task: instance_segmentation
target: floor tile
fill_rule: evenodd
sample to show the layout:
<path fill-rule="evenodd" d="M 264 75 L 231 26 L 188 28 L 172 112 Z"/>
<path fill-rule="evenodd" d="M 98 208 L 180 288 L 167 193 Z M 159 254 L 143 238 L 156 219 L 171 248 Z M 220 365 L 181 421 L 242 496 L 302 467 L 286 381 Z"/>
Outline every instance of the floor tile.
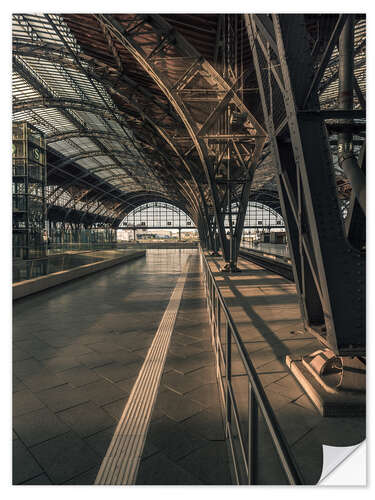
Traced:
<path fill-rule="evenodd" d="M 202 381 L 195 377 L 192 377 L 188 374 L 184 375 L 174 370 L 172 370 L 162 377 L 162 383 L 174 391 L 182 395 L 195 389 L 199 387 L 202 383 Z"/>
<path fill-rule="evenodd" d="M 87 402 L 66 410 L 59 412 L 59 418 L 77 433 L 80 437 L 87 437 L 113 425 L 116 421 L 101 408 L 92 402 Z"/>
<path fill-rule="evenodd" d="M 13 372 L 18 378 L 22 380 L 26 377 L 36 374 L 44 368 L 41 362 L 33 358 L 23 360 L 19 361 L 14 361 L 13 366 Z"/>
<path fill-rule="evenodd" d="M 37 393 L 37 397 L 49 408 L 54 412 L 58 412 L 72 407 L 87 401 L 88 399 L 87 395 L 83 390 L 73 387 L 69 384 L 64 384 L 64 385 L 43 391 Z"/>
<path fill-rule="evenodd" d="M 112 403 L 102 406 L 103 410 L 104 410 L 111 416 L 117 420 L 119 420 L 123 413 L 125 406 L 127 402 L 128 398 L 122 398 Z"/>
<path fill-rule="evenodd" d="M 66 378 L 60 373 L 55 374 L 49 371 L 44 369 L 45 370 L 40 370 L 38 374 L 31 375 L 23 379 L 23 383 L 33 392 L 37 392 L 48 389 L 53 387 L 57 387 L 66 383 Z"/>
<path fill-rule="evenodd" d="M 36 444 L 50 439 L 69 430 L 69 428 L 51 411 L 47 408 L 44 408 L 13 418 L 13 425 L 16 432 L 27 446 L 32 446 Z"/>
<path fill-rule="evenodd" d="M 103 460 L 106 453 L 113 437 L 114 433 L 116 429 L 116 425 L 113 425 L 92 435 L 86 438 L 85 437 L 85 442 L 97 453 L 101 460 Z"/>
<path fill-rule="evenodd" d="M 218 408 L 220 407 L 220 403 L 218 391 L 218 387 L 216 382 L 209 384 L 205 384 L 194 390 L 186 394 L 186 396 L 205 407 L 213 407 Z"/>
<path fill-rule="evenodd" d="M 178 460 L 187 455 L 194 450 L 206 445 L 207 441 L 202 438 L 190 433 L 187 428 L 175 422 L 167 417 L 164 417 L 150 424 L 149 432 L 149 437 L 152 443 L 166 455 L 170 459 L 174 461 Z"/>
<path fill-rule="evenodd" d="M 225 440 L 224 426 L 221 415 L 212 411 L 207 410 L 203 410 L 197 414 L 185 420 L 182 425 L 190 432 L 194 434 L 199 435 L 205 439 L 214 441 L 219 440 Z"/>
<path fill-rule="evenodd" d="M 80 387 L 93 382 L 100 380 L 100 376 L 97 375 L 94 370 L 91 370 L 84 366 L 77 366 L 64 370 L 61 374 L 65 380 L 75 387 Z"/>
<path fill-rule="evenodd" d="M 202 484 L 200 480 L 182 467 L 170 460 L 164 455 L 162 453 L 158 453 L 142 461 L 140 465 L 137 477 L 136 485 L 197 485 Z"/>
<path fill-rule="evenodd" d="M 161 407 L 161 408 L 165 413 L 167 415 L 174 420 L 178 421 L 182 421 L 203 410 L 204 406 L 197 402 L 193 401 L 187 397 L 181 396 L 172 391 L 167 391 L 160 394 L 157 399 L 156 405 Z"/>
<path fill-rule="evenodd" d="M 52 483 L 46 474 L 41 474 L 21 484 L 26 485 L 34 485 L 38 486 L 43 485 L 51 485 Z"/>
<path fill-rule="evenodd" d="M 75 367 L 80 365 L 79 361 L 75 357 L 69 356 L 57 356 L 53 357 L 43 360 L 43 365 L 49 370 L 56 373 L 65 370 Z"/>
<path fill-rule="evenodd" d="M 71 479 L 79 474 L 87 471 L 98 465 L 100 461 L 98 455 L 78 436 L 71 431 L 67 433 L 36 446 L 31 449 L 32 453 L 45 470 L 54 484 L 61 484 Z"/>
<path fill-rule="evenodd" d="M 86 393 L 89 399 L 94 402 L 101 406 L 123 398 L 127 394 L 118 387 L 118 386 L 106 380 L 100 380 L 97 382 L 95 382 L 82 386 L 82 388 Z"/>
<path fill-rule="evenodd" d="M 14 440 L 13 443 L 13 484 L 20 484 L 35 477 L 36 476 L 40 475 L 43 471 L 40 466 L 31 454 L 20 440 Z"/>
<path fill-rule="evenodd" d="M 30 391 L 28 390 L 17 391 L 13 396 L 13 415 L 14 417 L 36 410 L 43 408 L 44 406 L 43 402 Z"/>
<path fill-rule="evenodd" d="M 136 376 L 139 372 L 141 368 L 142 364 L 141 360 L 137 363 L 133 363 L 126 365 L 116 362 L 100 367 L 96 368 L 95 370 L 100 376 L 113 382 L 118 382 L 122 380 Z"/>
<path fill-rule="evenodd" d="M 230 475 L 228 458 L 226 452 L 226 443 L 217 441 L 219 442 L 210 442 L 207 446 L 197 449 L 178 462 L 178 465 L 189 471 L 192 474 L 200 479 L 203 484 L 214 485 L 227 485 L 232 484 Z"/>
<path fill-rule="evenodd" d="M 94 485 L 96 477 L 98 473 L 100 466 L 101 465 L 97 465 L 97 466 L 92 468 L 87 471 L 82 473 L 63 483 L 65 485 L 85 485 L 89 486 Z"/>

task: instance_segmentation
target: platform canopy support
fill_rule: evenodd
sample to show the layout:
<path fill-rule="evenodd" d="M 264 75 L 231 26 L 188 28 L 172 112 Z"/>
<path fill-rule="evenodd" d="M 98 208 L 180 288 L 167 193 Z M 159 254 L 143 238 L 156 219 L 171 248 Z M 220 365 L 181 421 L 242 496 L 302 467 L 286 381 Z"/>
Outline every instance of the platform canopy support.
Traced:
<path fill-rule="evenodd" d="M 206 205 L 204 212 L 205 228 L 200 232 L 207 232 L 210 249 L 216 251 L 215 242 L 217 237 L 227 270 L 236 270 L 245 212 L 248 202 L 252 177 L 261 155 L 266 138 L 266 134 L 262 126 L 246 107 L 239 91 L 244 79 L 238 68 L 226 63 L 224 72 L 220 72 L 207 60 L 160 15 L 142 15 L 120 19 L 116 16 L 100 14 L 95 17 L 109 36 L 129 52 L 163 92 L 185 127 L 185 136 L 178 135 L 174 139 L 179 147 L 185 141 L 182 156 L 192 169 L 203 172 L 205 188 L 203 194 Z M 229 43 L 229 32 L 237 33 L 230 24 L 239 22 L 236 16 L 226 16 L 221 36 Z M 235 201 L 241 206 L 236 222 L 232 216 L 232 206 Z M 199 103 L 199 113 L 191 109 L 191 102 Z M 220 53 L 223 60 L 228 60 L 228 53 L 224 50 Z M 228 235 L 225 226 L 226 218 L 230 219 Z M 175 67 L 175 72 L 164 71 L 165 67 Z M 149 36 L 147 45 L 142 43 L 147 32 Z"/>
<path fill-rule="evenodd" d="M 338 198 L 335 172 L 333 162 L 338 153 L 329 143 L 328 125 L 338 119 L 346 134 L 348 121 L 359 124 L 365 115 L 364 110 L 341 105 L 340 99 L 336 95 L 336 106 L 325 109 L 321 108 L 319 100 L 319 84 L 345 25 L 352 16 L 338 15 L 329 40 L 318 41 L 321 49 L 315 51 L 308 37 L 304 15 L 288 15 L 245 15 L 245 19 L 256 72 L 266 128 L 268 133 L 273 164 L 276 172 L 280 202 L 285 223 L 296 285 L 305 327 L 337 355 L 344 356 L 365 355 L 365 254 L 363 234 L 352 238 L 362 239 L 362 246 L 352 244 L 348 239 L 348 231 L 344 225 Z M 349 211 L 352 217 L 353 205 L 356 192 L 353 182 L 352 206 Z M 340 69 L 347 76 L 348 66 Z"/>

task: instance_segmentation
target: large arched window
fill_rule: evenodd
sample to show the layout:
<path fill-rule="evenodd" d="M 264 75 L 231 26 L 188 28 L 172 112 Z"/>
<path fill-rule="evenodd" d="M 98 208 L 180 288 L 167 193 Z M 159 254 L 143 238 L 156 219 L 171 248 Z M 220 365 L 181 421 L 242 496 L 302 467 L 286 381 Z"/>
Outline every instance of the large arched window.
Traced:
<path fill-rule="evenodd" d="M 286 237 L 284 221 L 280 214 L 268 206 L 258 202 L 249 202 L 245 218 L 243 233 L 242 232 L 241 246 L 247 248 L 253 248 L 274 254 L 288 256 L 288 250 L 286 244 Z M 233 206 L 233 211 L 237 211 L 237 207 Z M 235 217 L 233 223 L 235 223 Z"/>
<path fill-rule="evenodd" d="M 195 229 L 195 225 L 191 218 L 187 214 L 177 207 L 165 202 L 149 202 L 136 208 L 125 217 L 120 225 L 120 228 L 139 229 Z"/>
<path fill-rule="evenodd" d="M 245 217 L 244 229 L 253 229 L 257 228 L 261 229 L 263 228 L 271 230 L 272 229 L 285 229 L 284 221 L 281 215 L 271 208 L 259 202 L 249 202 Z M 235 225 L 238 211 L 238 204 L 234 203 L 232 206 L 232 224 Z M 229 217 L 226 215 L 225 222 L 225 226 L 229 228 Z"/>

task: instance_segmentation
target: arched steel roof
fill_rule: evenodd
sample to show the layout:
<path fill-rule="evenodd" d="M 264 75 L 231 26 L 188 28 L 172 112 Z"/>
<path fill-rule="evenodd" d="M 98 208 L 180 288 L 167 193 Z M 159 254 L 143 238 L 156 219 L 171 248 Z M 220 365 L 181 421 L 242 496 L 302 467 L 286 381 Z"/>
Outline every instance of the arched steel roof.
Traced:
<path fill-rule="evenodd" d="M 197 222 L 203 204 L 209 211 L 213 204 L 209 178 L 204 168 L 220 143 L 229 143 L 239 171 L 252 161 L 255 172 L 252 188 L 254 193 L 276 193 L 275 174 L 267 153 L 267 143 L 249 44 L 244 23 L 239 15 L 237 51 L 246 70 L 242 76 L 241 92 L 235 90 L 236 83 L 221 76 L 218 57 L 222 18 L 220 14 L 196 14 L 152 15 L 118 14 L 114 16 L 89 14 L 14 14 L 13 19 L 13 120 L 28 121 L 45 133 L 49 152 L 48 181 L 50 185 L 61 185 L 73 200 L 66 206 L 82 209 L 90 204 L 92 214 L 101 203 L 113 212 L 113 220 L 118 220 L 141 202 L 159 198 L 181 207 Z M 338 15 L 304 15 L 313 50 L 318 62 L 337 21 Z M 355 106 L 359 107 L 366 93 L 365 68 L 365 20 L 358 15 L 355 27 Z M 319 90 L 322 109 L 336 107 L 338 91 L 338 53 L 334 47 L 320 84 Z M 230 137 L 215 135 L 214 121 L 220 119 L 220 105 L 229 104 L 246 115 L 246 124 Z"/>

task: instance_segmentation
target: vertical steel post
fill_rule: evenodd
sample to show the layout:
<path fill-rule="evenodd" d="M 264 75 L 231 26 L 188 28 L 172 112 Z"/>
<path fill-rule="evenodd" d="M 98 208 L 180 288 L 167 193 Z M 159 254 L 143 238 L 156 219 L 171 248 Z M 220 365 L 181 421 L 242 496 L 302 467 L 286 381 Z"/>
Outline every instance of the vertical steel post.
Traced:
<path fill-rule="evenodd" d="M 258 423 L 258 410 L 256 398 L 253 391 L 251 387 L 251 383 L 249 381 L 248 388 L 248 485 L 256 484 L 256 480 L 257 450 L 257 445 Z"/>
<path fill-rule="evenodd" d="M 353 110 L 354 69 L 354 36 L 353 15 L 349 15 L 341 33 L 339 40 L 339 108 L 345 110 Z M 343 168 L 345 174 L 349 179 L 351 183 L 353 191 L 364 213 L 366 213 L 366 180 L 364 172 L 359 167 L 353 152 L 352 133 L 349 129 L 338 134 L 338 158 L 340 166 Z M 354 122 L 350 120 L 341 120 L 342 123 L 349 126 Z"/>
<path fill-rule="evenodd" d="M 227 431 L 230 432 L 229 428 L 231 424 L 231 403 L 229 387 L 231 383 L 231 332 L 229 323 L 227 321 L 226 328 L 226 339 L 227 343 L 226 358 L 226 415 Z"/>
<path fill-rule="evenodd" d="M 332 163 L 332 156 L 327 139 L 327 130 L 320 107 L 317 91 L 308 91 L 315 76 L 315 69 L 308 40 L 304 15 L 272 14 L 275 62 L 270 60 L 268 66 L 264 63 L 267 58 L 264 35 L 256 28 L 257 16 L 252 14 L 247 25 L 265 119 L 270 139 L 272 158 L 276 169 L 280 201 L 286 226 L 295 279 L 305 327 L 338 355 L 364 355 L 365 348 L 365 254 L 350 246 L 344 233 L 337 195 L 336 180 Z M 274 117 L 272 106 L 276 101 L 280 107 L 281 116 Z M 283 116 L 288 125 L 285 131 L 282 125 Z M 268 68 L 272 69 L 272 78 L 270 82 Z M 277 74 L 276 66 L 281 69 Z"/>

